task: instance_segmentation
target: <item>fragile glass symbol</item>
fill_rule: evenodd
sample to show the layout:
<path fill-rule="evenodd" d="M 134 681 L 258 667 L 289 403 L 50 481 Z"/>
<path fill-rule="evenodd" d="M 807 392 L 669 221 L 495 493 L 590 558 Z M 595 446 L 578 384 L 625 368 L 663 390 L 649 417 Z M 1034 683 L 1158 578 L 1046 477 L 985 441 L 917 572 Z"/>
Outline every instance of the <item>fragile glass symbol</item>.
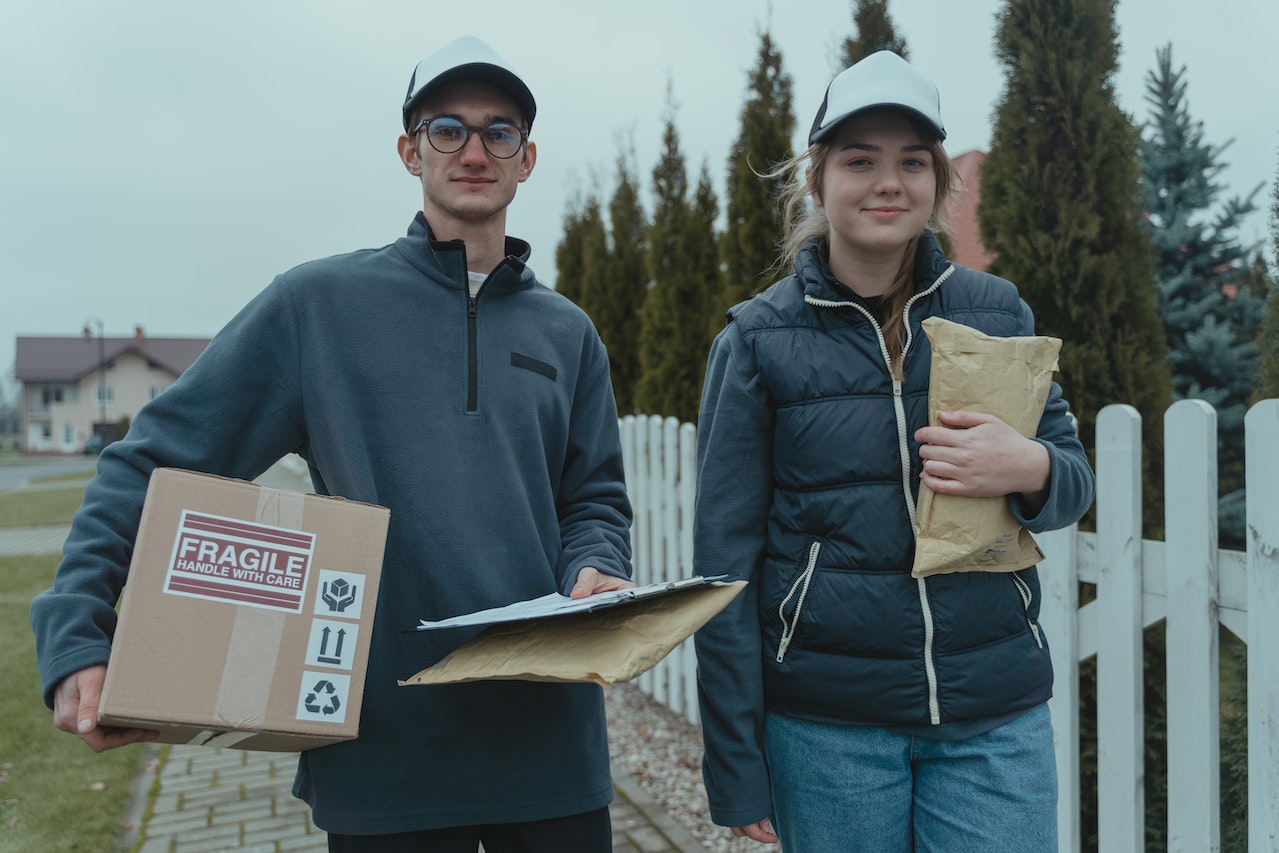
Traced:
<path fill-rule="evenodd" d="M 331 582 L 325 582 L 322 586 L 322 599 L 332 612 L 341 613 L 356 600 L 357 588 L 344 579 L 338 579 Z"/>

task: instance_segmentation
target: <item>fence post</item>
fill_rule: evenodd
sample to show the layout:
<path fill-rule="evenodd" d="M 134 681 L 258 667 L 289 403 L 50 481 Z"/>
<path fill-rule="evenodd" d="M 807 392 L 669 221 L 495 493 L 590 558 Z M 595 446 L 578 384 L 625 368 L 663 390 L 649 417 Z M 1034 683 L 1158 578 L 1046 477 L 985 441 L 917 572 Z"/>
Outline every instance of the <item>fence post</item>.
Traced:
<path fill-rule="evenodd" d="M 662 447 L 662 416 L 650 415 L 645 418 L 648 450 L 648 472 L 649 491 L 646 511 L 649 516 L 648 546 L 649 556 L 649 584 L 665 580 L 665 558 L 664 539 L 666 532 L 663 528 L 663 507 L 666 497 L 663 492 Z M 651 676 L 652 696 L 658 703 L 666 704 L 668 699 L 666 672 L 664 667 L 658 666 L 648 670 Z"/>
<path fill-rule="evenodd" d="M 1098 578 L 1097 729 L 1098 735 L 1099 853 L 1130 853 L 1144 849 L 1143 722 L 1143 673 L 1141 559 L 1142 540 L 1141 509 L 1141 416 L 1133 407 L 1120 404 L 1103 407 L 1096 421 Z"/>
<path fill-rule="evenodd" d="M 1042 595 L 1040 621 L 1048 641 L 1054 668 L 1054 692 L 1048 703 L 1052 719 L 1058 783 L 1058 853 L 1079 853 L 1082 847 L 1079 744 L 1080 738 L 1079 683 L 1079 654 L 1077 552 L 1077 525 L 1035 535 L 1046 557 L 1038 566 Z"/>
<path fill-rule="evenodd" d="M 679 465 L 678 440 L 679 420 L 673 417 L 667 417 L 661 422 L 663 471 L 662 486 L 664 497 L 663 506 L 664 554 L 662 575 L 660 579 L 667 582 L 681 578 L 679 551 L 680 522 L 678 500 Z M 684 647 L 680 644 L 661 662 L 668 693 L 667 705 L 678 715 L 683 714 L 685 705 L 683 670 Z"/>
<path fill-rule="evenodd" d="M 679 505 L 680 531 L 679 543 L 681 578 L 693 575 L 693 532 L 696 491 L 697 464 L 696 447 L 696 427 L 689 422 L 679 427 Z M 682 675 L 686 700 L 686 718 L 694 725 L 700 724 L 699 706 L 697 701 L 696 662 L 693 637 L 684 640 L 684 662 Z"/>
<path fill-rule="evenodd" d="M 1274 661 L 1279 645 L 1279 400 L 1270 399 L 1257 403 L 1246 413 L 1245 424 L 1248 609 L 1247 620 L 1249 852 L 1254 853 L 1279 850 L 1279 668 Z"/>
<path fill-rule="evenodd" d="M 633 579 L 638 583 L 642 580 L 639 567 L 642 549 L 639 539 L 638 533 L 643 523 L 639 494 L 639 484 L 636 439 L 636 418 L 632 414 L 619 418 L 619 430 L 627 492 L 632 511 L 632 527 L 631 536 Z"/>
<path fill-rule="evenodd" d="M 1172 853 L 1202 853 L 1220 850 L 1219 678 L 1218 619 L 1217 417 L 1211 406 L 1200 400 L 1181 400 L 1168 409 L 1165 416 L 1165 528 L 1167 704 L 1168 850 Z"/>
<path fill-rule="evenodd" d="M 649 454 L 647 420 L 644 416 L 627 415 L 624 419 L 630 439 L 628 443 L 632 449 L 625 472 L 631 497 L 633 516 L 632 538 L 634 579 L 638 585 L 646 585 L 652 581 L 651 566 L 652 562 L 649 531 L 652 521 L 649 509 L 649 493 L 653 486 L 649 480 Z M 654 673 L 650 670 L 641 675 L 636 681 L 640 689 L 651 696 L 653 692 Z"/>

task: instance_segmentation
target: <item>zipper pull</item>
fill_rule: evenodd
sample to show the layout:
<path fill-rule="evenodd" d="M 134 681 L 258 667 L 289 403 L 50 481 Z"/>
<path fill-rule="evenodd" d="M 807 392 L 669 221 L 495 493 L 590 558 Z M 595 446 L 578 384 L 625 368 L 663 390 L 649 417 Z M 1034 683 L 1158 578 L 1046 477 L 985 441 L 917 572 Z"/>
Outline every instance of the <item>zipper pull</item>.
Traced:
<path fill-rule="evenodd" d="M 474 295 L 468 295 L 468 318 L 473 319 L 477 317 L 477 297 Z"/>

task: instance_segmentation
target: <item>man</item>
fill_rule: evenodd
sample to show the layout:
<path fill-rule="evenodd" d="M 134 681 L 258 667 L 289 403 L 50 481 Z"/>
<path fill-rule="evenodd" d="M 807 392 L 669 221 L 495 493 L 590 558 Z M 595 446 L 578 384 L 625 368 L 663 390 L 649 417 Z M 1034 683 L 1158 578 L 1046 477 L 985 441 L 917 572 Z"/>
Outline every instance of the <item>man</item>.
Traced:
<path fill-rule="evenodd" d="M 307 459 L 317 492 L 389 506 L 391 517 L 358 739 L 303 752 L 293 792 L 308 802 L 333 851 L 475 850 L 609 850 L 611 785 L 602 694 L 595 685 L 500 682 L 401 688 L 395 682 L 436 661 L 474 635 L 470 631 L 408 632 L 421 619 L 436 619 L 560 591 L 578 597 L 629 585 L 629 515 L 606 352 L 586 315 L 538 281 L 526 265 L 528 244 L 505 235 L 506 208 L 536 163 L 536 146 L 527 138 L 537 109 L 530 90 L 502 59 L 474 37 L 451 43 L 416 66 L 402 112 L 401 160 L 422 185 L 423 207 L 404 237 L 385 247 L 314 261 L 284 273 L 235 317 L 180 380 L 138 414 L 127 437 L 106 450 L 73 526 L 53 587 L 36 598 L 31 611 L 46 702 L 55 710 L 55 724 L 100 751 L 155 736 L 153 732 L 99 730 L 95 718 L 120 596 L 150 471 L 162 465 L 252 479 L 290 450 Z"/>

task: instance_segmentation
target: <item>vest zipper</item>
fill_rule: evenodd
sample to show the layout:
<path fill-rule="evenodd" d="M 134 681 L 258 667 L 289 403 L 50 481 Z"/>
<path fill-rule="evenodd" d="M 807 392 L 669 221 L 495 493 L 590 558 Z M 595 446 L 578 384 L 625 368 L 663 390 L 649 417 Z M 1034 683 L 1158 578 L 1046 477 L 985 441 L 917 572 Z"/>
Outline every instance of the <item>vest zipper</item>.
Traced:
<path fill-rule="evenodd" d="M 1044 644 L 1038 626 L 1030 618 L 1029 614 L 1033 599 L 1031 591 L 1028 584 L 1015 573 L 1009 575 L 1021 596 L 1026 614 L 1026 621 L 1039 648 L 1044 648 Z"/>
<path fill-rule="evenodd" d="M 876 333 L 882 356 L 893 382 L 893 400 L 898 432 L 903 492 L 913 532 L 916 524 L 916 507 L 910 481 L 910 457 L 901 381 L 892 371 L 891 361 L 880 324 L 869 311 L 859 304 L 851 301 L 831 301 L 805 296 L 806 303 L 821 307 L 851 307 L 863 314 L 870 322 Z M 935 629 L 925 578 L 916 578 L 924 631 L 923 656 L 927 686 L 929 719 L 932 726 L 941 724 L 936 667 L 933 652 Z M 911 297 L 904 306 L 902 318 L 905 330 L 901 360 L 903 371 L 906 357 L 914 341 L 909 319 L 910 310 L 917 300 L 935 291 L 956 269 L 950 264 L 929 287 Z"/>
<path fill-rule="evenodd" d="M 779 615 L 783 627 L 783 631 L 776 658 L 778 663 L 783 662 L 785 655 L 797 628 L 803 606 L 816 565 L 821 546 L 819 542 L 814 542 L 810 545 L 808 559 L 805 569 L 797 579 L 779 606 Z M 785 613 L 785 606 L 795 594 L 798 589 L 799 594 L 792 620 L 788 623 Z"/>

